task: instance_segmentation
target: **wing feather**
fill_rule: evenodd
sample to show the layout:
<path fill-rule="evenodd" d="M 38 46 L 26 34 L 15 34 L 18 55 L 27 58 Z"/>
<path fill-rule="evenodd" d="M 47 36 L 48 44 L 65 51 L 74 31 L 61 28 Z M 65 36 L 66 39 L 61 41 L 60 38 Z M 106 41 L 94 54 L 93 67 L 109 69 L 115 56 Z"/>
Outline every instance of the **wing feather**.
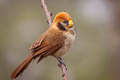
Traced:
<path fill-rule="evenodd" d="M 35 59 L 39 57 L 38 63 L 42 58 L 43 58 L 49 55 L 51 55 L 55 53 L 55 52 L 61 48 L 64 43 L 65 36 L 64 38 L 63 35 L 63 34 L 55 29 L 56 30 L 52 29 L 49 29 L 49 31 L 44 33 L 45 34 L 41 35 L 40 39 L 39 37 L 38 40 L 35 41 L 30 48 L 31 52 L 32 50 L 33 55 L 33 59 Z"/>
<path fill-rule="evenodd" d="M 42 36 L 36 40 L 29 49 L 33 52 L 31 53 L 34 53 L 41 49 L 42 48 L 46 47 L 45 46 L 41 44 L 44 43 L 45 45 L 45 40 L 46 36 Z"/>

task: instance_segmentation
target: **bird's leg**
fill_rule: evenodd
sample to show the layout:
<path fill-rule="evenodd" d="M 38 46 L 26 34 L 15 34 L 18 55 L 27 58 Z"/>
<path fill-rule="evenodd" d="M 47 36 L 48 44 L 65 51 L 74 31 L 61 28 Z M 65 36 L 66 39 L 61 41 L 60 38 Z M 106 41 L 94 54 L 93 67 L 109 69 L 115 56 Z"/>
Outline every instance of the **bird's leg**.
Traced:
<path fill-rule="evenodd" d="M 58 65 L 60 68 L 63 64 L 65 67 L 67 71 L 67 68 L 62 58 L 60 57 L 56 57 L 59 63 Z"/>
<path fill-rule="evenodd" d="M 64 80 L 68 80 L 67 77 L 67 68 L 63 61 L 61 57 L 56 57 L 59 63 L 58 66 L 61 68 L 62 72 L 62 79 Z"/>

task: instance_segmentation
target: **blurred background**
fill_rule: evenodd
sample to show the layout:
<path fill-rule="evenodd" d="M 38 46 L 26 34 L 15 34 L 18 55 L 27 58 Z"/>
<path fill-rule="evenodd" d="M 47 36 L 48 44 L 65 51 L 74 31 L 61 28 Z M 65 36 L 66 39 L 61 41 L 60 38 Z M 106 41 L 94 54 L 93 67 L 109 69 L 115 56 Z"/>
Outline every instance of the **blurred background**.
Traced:
<path fill-rule="evenodd" d="M 56 14 L 57 13 L 63 11 L 68 12 L 71 16 L 73 20 L 76 32 L 77 33 L 75 43 L 72 48 L 68 53 L 70 53 L 64 56 L 64 60 L 67 66 L 68 70 L 68 79 L 71 80 L 112 80 L 110 79 L 116 80 L 120 80 L 120 73 L 119 75 L 120 69 L 119 70 L 120 64 L 120 58 L 119 60 L 120 54 L 120 27 L 120 7 L 119 5 L 120 1 L 118 0 L 45 0 L 49 10 L 53 13 L 52 20 Z M 10 76 L 13 71 L 30 53 L 28 49 L 35 40 L 49 27 L 47 23 L 47 19 L 43 10 L 41 7 L 41 3 L 40 0 L 0 0 L 0 80 L 10 80 Z M 52 57 L 49 57 L 43 60 L 38 64 L 34 61 L 31 63 L 29 67 L 25 71 L 20 78 L 20 80 L 61 80 L 61 71 L 57 65 L 57 60 Z"/>

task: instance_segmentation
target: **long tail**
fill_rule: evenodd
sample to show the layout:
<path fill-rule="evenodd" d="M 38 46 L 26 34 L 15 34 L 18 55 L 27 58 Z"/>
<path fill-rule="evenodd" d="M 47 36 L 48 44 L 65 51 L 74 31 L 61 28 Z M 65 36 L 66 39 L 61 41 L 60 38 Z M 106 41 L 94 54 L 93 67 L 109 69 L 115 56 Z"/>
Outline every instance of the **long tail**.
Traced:
<path fill-rule="evenodd" d="M 29 65 L 33 58 L 33 54 L 30 54 L 19 66 L 15 69 L 11 76 L 11 80 L 15 79 L 17 77 L 22 74 L 22 73 L 27 67 Z"/>

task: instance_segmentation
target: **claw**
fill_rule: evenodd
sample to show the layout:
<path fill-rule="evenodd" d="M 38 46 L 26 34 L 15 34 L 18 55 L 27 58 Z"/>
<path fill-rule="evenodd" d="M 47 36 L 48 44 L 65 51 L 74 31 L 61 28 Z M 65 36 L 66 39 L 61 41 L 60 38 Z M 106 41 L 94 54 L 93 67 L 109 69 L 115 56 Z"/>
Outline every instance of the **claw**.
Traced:
<path fill-rule="evenodd" d="M 56 57 L 59 63 L 58 66 L 61 67 L 63 66 L 61 65 L 64 65 L 67 71 L 67 68 L 64 62 L 61 57 Z"/>

